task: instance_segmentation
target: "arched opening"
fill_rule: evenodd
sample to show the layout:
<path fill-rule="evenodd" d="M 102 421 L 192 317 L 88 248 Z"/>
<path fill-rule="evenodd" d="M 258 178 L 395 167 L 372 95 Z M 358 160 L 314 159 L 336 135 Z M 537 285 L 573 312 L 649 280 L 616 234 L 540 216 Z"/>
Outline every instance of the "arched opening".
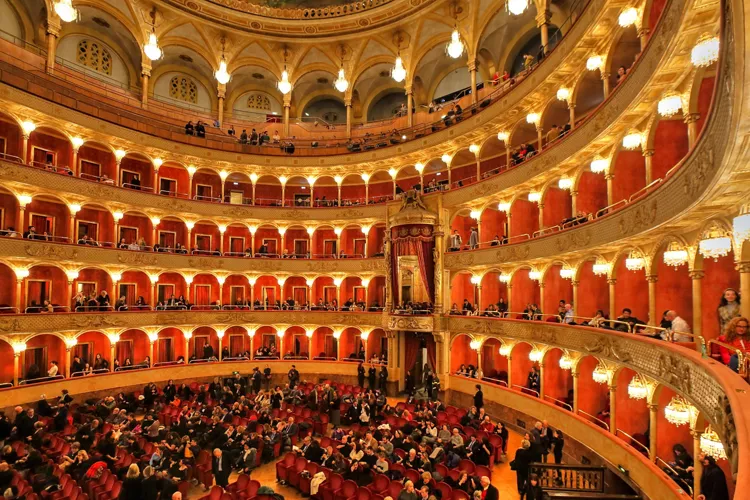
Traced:
<path fill-rule="evenodd" d="M 645 273 L 645 269 L 631 271 L 626 268 L 626 263 L 627 255 L 623 255 L 614 263 L 615 268 L 614 277 L 616 278 L 615 291 L 615 307 L 616 311 L 609 311 L 612 318 L 620 317 L 626 307 L 631 310 L 630 316 L 637 319 L 644 324 L 647 324 L 649 320 L 649 302 L 648 293 L 644 293 L 647 286 Z"/>
<path fill-rule="evenodd" d="M 246 309 L 251 307 L 247 279 L 244 275 L 238 274 L 233 274 L 226 277 L 224 285 L 221 288 L 220 301 L 225 309 L 228 305 L 233 309 Z"/>
<path fill-rule="evenodd" d="M 384 331 L 380 328 L 376 328 L 370 332 L 367 341 L 367 352 L 369 361 L 375 363 L 377 362 L 382 363 L 386 363 L 388 359 L 388 345 L 387 338 Z"/>
<path fill-rule="evenodd" d="M 501 345 L 501 340 L 494 338 L 488 338 L 483 344 L 481 350 L 481 365 L 484 376 L 484 380 L 490 382 L 507 386 L 508 376 L 508 358 L 499 354 L 499 350 Z"/>
<path fill-rule="evenodd" d="M 154 251 L 173 251 L 178 245 L 182 246 L 186 241 L 192 251 L 209 254 L 212 249 L 211 244 L 216 243 L 218 248 L 218 240 L 211 237 L 214 227 L 211 223 L 196 224 L 191 234 L 192 241 L 187 241 L 187 229 L 184 221 L 174 216 L 169 216 L 160 220 L 158 225 L 156 225 L 156 241 L 154 244 Z"/>
<path fill-rule="evenodd" d="M 192 335 L 188 347 L 191 360 L 196 359 L 209 359 L 214 358 L 218 359 L 221 349 L 220 340 L 215 329 L 208 326 L 202 326 L 193 330 Z"/>
<path fill-rule="evenodd" d="M 21 162 L 22 150 L 22 134 L 21 129 L 15 119 L 8 115 L 0 113 L 0 138 L 0 151 L 4 153 L 1 157 L 8 160 Z"/>
<path fill-rule="evenodd" d="M 284 332 L 283 347 L 283 359 L 309 359 L 310 347 L 310 340 L 306 335 L 305 329 L 299 326 L 291 326 Z"/>
<path fill-rule="evenodd" d="M 338 359 L 338 339 L 335 338 L 333 330 L 329 327 L 322 326 L 316 329 L 312 340 L 311 353 L 316 360 L 332 360 L 334 361 Z"/>
<path fill-rule="evenodd" d="M 277 177 L 270 175 L 261 175 L 256 182 L 254 202 L 256 206 L 282 206 L 282 185 L 280 181 Z"/>
<path fill-rule="evenodd" d="M 523 316 L 519 317 L 517 313 L 522 313 L 531 304 L 540 305 L 540 289 L 537 281 L 530 279 L 529 275 L 530 269 L 526 268 L 522 268 L 513 273 L 511 280 L 512 289 L 510 311 L 517 314 L 514 315 L 516 319 L 523 319 Z"/>
<path fill-rule="evenodd" d="M 116 181 L 118 185 L 127 188 L 152 192 L 154 190 L 153 181 L 153 166 L 150 160 L 143 155 L 136 153 L 129 153 L 121 160 L 119 169 L 120 177 Z"/>
<path fill-rule="evenodd" d="M 632 399 L 629 394 L 628 386 L 636 375 L 636 372 L 624 366 L 616 376 L 616 408 L 628 410 L 616 412 L 616 432 L 617 436 L 643 454 L 648 456 L 649 438 L 649 411 L 647 399 Z"/>
<path fill-rule="evenodd" d="M 121 278 L 117 285 L 116 295 L 118 299 L 124 297 L 128 309 L 136 311 L 141 310 L 149 310 L 151 307 L 149 303 L 149 299 L 151 290 L 151 284 L 150 279 L 147 273 L 143 271 L 128 270 L 121 273 Z M 136 304 L 141 303 L 141 305 Z"/>
<path fill-rule="evenodd" d="M 252 343 L 254 350 L 254 359 L 279 359 L 278 346 L 278 337 L 276 329 L 270 326 L 262 326 L 256 330 L 256 332 L 252 339 Z"/>
<path fill-rule="evenodd" d="M 716 259 L 710 259 L 697 256 L 698 262 L 697 269 L 703 268 L 704 273 L 701 290 L 702 306 L 702 335 L 707 339 L 714 339 L 723 334 L 718 308 L 727 289 L 732 288 L 738 295 L 740 288 L 740 277 L 734 266 L 735 262 L 734 252 L 730 251 L 727 256 Z M 750 300 L 743 296 L 741 300 Z"/>
<path fill-rule="evenodd" d="M 597 174 L 592 172 L 588 169 L 584 169 L 579 178 L 577 191 L 575 211 L 577 215 L 585 215 L 589 216 L 596 215 L 598 211 L 608 205 L 607 192 L 607 182 L 604 174 Z"/>
<path fill-rule="evenodd" d="M 75 296 L 71 304 L 64 304 L 73 308 L 77 312 L 110 311 L 114 311 L 117 297 L 110 296 L 110 292 L 114 293 L 112 280 L 110 274 L 106 271 L 96 268 L 85 268 L 78 271 L 78 276 L 73 283 L 73 292 Z M 93 301 L 99 301 L 99 306 L 91 306 Z M 88 306 L 79 306 L 81 301 Z M 66 282 L 59 282 L 62 286 Z M 110 304 L 108 306 L 101 304 Z"/>
<path fill-rule="evenodd" d="M 160 195 L 184 198 L 190 198 L 191 188 L 190 176 L 188 170 L 182 165 L 175 162 L 165 161 L 158 170 L 157 181 L 157 188 Z"/>
<path fill-rule="evenodd" d="M 368 202 L 371 204 L 384 203 L 393 199 L 393 179 L 387 171 L 380 170 L 373 173 L 369 180 L 369 198 Z"/>
<path fill-rule="evenodd" d="M 69 242 L 69 236 L 70 212 L 66 204 L 60 199 L 47 194 L 41 194 L 33 198 L 31 202 L 26 207 L 21 229 L 17 227 L 18 231 L 23 231 L 25 238 L 30 230 L 30 226 L 33 226 L 35 233 L 39 236 L 35 239 L 44 239 L 45 236 L 52 241 L 61 242 Z M 109 240 L 111 243 L 111 235 Z"/>
<path fill-rule="evenodd" d="M 48 372 L 53 362 L 57 364 L 58 368 L 58 375 L 64 375 L 66 372 L 66 348 L 65 344 L 61 338 L 55 335 L 49 334 L 40 334 L 29 339 L 26 343 L 26 350 L 21 354 L 19 362 L 19 371 L 20 375 L 27 383 L 35 379 L 44 378 L 48 376 Z"/>
<path fill-rule="evenodd" d="M 454 275 L 451 282 L 451 312 L 455 308 L 463 313 L 465 306 L 468 300 L 469 307 L 473 308 L 474 304 L 478 302 L 478 295 L 476 287 L 471 281 L 472 275 L 468 272 L 461 272 Z"/>
<path fill-rule="evenodd" d="M 507 163 L 506 144 L 498 139 L 496 136 L 491 136 L 482 146 L 480 153 L 480 174 L 482 179 L 490 177 L 499 173 L 507 167 Z"/>
<path fill-rule="evenodd" d="M 182 357 L 183 363 L 188 357 L 185 351 L 185 342 L 183 333 L 180 329 L 173 327 L 168 327 L 158 331 L 158 337 L 154 345 L 154 355 L 153 366 L 157 366 L 161 364 L 170 364 Z"/>
<path fill-rule="evenodd" d="M 156 285 L 156 296 L 154 301 L 159 309 L 173 308 L 177 308 L 176 306 L 168 305 L 170 301 L 181 297 L 184 298 L 187 293 L 187 288 L 185 280 L 181 274 L 174 272 L 166 272 L 159 275 Z M 189 302 L 192 304 L 195 303 L 195 296 L 191 293 Z"/>
<path fill-rule="evenodd" d="M 365 344 L 361 337 L 361 333 L 359 329 L 352 327 L 350 327 L 343 330 L 339 342 L 339 346 L 340 358 L 347 360 L 365 360 Z"/>
<path fill-rule="evenodd" d="M 554 264 L 549 266 L 544 277 L 544 288 L 542 291 L 544 307 L 544 313 L 550 314 L 565 315 L 565 304 L 573 304 L 573 292 L 571 280 L 563 278 L 560 273 L 564 266 L 560 264 Z"/>
<path fill-rule="evenodd" d="M 150 354 L 150 346 L 149 339 L 146 333 L 138 329 L 130 329 L 121 333 L 118 341 L 115 346 L 115 360 L 114 365 L 116 370 L 138 365 L 144 362 Z"/>
<path fill-rule="evenodd" d="M 448 240 L 448 251 L 457 251 L 471 248 L 469 244 L 472 228 L 476 230 L 478 226 L 476 220 L 470 217 L 470 211 L 467 209 L 463 209 L 455 214 L 451 222 L 451 234 Z M 455 239 L 454 235 L 458 235 L 460 238 L 461 246 L 456 246 L 457 239 Z"/>
<path fill-rule="evenodd" d="M 570 221 L 572 217 L 572 198 L 569 191 L 565 189 L 561 189 L 556 186 L 549 186 L 546 191 L 542 200 L 543 207 L 543 224 L 545 228 L 557 226 L 562 227 L 565 223 Z"/>
<path fill-rule="evenodd" d="M 677 393 L 666 386 L 660 385 L 657 389 L 657 394 L 655 402 L 658 407 L 656 426 L 658 431 L 656 434 L 656 456 L 665 463 L 675 462 L 674 446 L 681 445 L 691 457 L 693 453 L 693 438 L 691 434 L 689 423 L 680 425 L 679 426 L 672 423 L 665 417 L 665 409 L 670 403 Z M 692 488 L 692 474 L 685 474 L 690 476 L 690 482 L 689 483 Z M 663 462 L 658 462 L 659 466 L 663 466 Z M 684 487 L 684 483 L 679 482 L 677 483 Z M 692 458 L 697 461 L 697 456 Z M 675 478 L 671 473 L 669 476 Z"/>
<path fill-rule="evenodd" d="M 689 150 L 688 131 L 688 126 L 680 114 L 670 118 L 660 117 L 656 125 L 653 142 L 654 145 L 652 161 L 652 179 L 664 178 L 667 172 L 681 161 L 687 154 Z"/>
<path fill-rule="evenodd" d="M 0 386 L 6 387 L 6 384 L 13 384 L 14 380 L 14 367 L 12 363 L 2 363 L 0 366 Z M 0 339 L 0 356 L 4 359 L 13 359 L 14 351 L 10 343 Z"/>
<path fill-rule="evenodd" d="M 573 411 L 573 379 L 572 370 L 563 369 L 560 365 L 560 360 L 565 353 L 559 348 L 551 348 L 545 353 L 544 360 L 544 372 L 543 377 L 544 399 L 556 405 L 569 411 Z"/>
<path fill-rule="evenodd" d="M 35 129 L 29 136 L 27 157 L 28 163 L 35 167 L 42 168 L 62 173 L 72 172 L 70 167 L 73 162 L 72 146 L 69 139 L 59 131 L 49 127 L 42 126 Z"/>
<path fill-rule="evenodd" d="M 503 244 L 507 242 L 508 228 L 508 221 L 506 212 L 498 210 L 496 205 L 485 208 L 480 217 L 481 225 L 479 237 L 481 243 L 498 241 L 498 245 Z"/>
<path fill-rule="evenodd" d="M 252 182 L 246 174 L 237 172 L 232 172 L 226 177 L 223 202 L 235 205 L 251 205 L 253 201 L 252 198 L 253 195 Z"/>
<path fill-rule="evenodd" d="M 79 148 L 78 159 L 78 166 L 79 178 L 95 182 L 99 182 L 108 178 L 114 181 L 117 177 L 116 172 L 116 160 L 113 152 L 108 146 L 96 142 L 88 141 Z"/>
<path fill-rule="evenodd" d="M 537 397 L 539 396 L 539 386 L 531 383 L 531 377 L 532 373 L 539 375 L 539 368 L 537 364 L 532 362 L 529 355 L 532 349 L 531 345 L 525 342 L 520 342 L 513 346 L 511 354 L 512 356 L 512 378 L 513 388 L 521 391 L 527 394 Z"/>
<path fill-rule="evenodd" d="M 458 334 L 453 340 L 451 345 L 450 370 L 451 374 L 456 374 L 460 371 L 465 371 L 468 369 L 475 370 L 478 365 L 478 353 L 470 347 L 472 339 L 468 334 Z"/>
<path fill-rule="evenodd" d="M 69 298 L 68 296 L 67 277 L 63 270 L 55 266 L 41 265 L 36 265 L 29 269 L 29 276 L 23 280 L 22 291 L 21 309 L 25 312 L 41 312 L 46 300 L 58 310 L 67 310 Z"/>
<path fill-rule="evenodd" d="M 617 316 L 614 311 L 609 311 L 609 286 L 607 282 L 607 275 L 596 275 L 593 271 L 594 259 L 581 263 L 577 281 L 579 282 L 578 289 L 578 303 L 574 304 L 575 311 L 577 316 L 588 317 L 594 317 L 597 311 L 601 309 L 606 317 Z M 580 319 L 575 322 L 580 323 Z"/>
<path fill-rule="evenodd" d="M 611 172 L 614 176 L 612 189 L 613 195 L 612 204 L 623 200 L 627 200 L 635 193 L 641 189 L 646 185 L 646 175 L 645 158 L 640 150 L 630 151 L 621 148 L 616 154 L 611 168 Z"/>
<path fill-rule="evenodd" d="M 0 314 L 8 314 L 17 312 L 21 312 L 15 310 L 16 299 L 15 294 L 16 286 L 4 286 L 0 288 Z M 14 271 L 6 263 L 0 263 L 0 282 L 8 284 L 15 284 L 17 279 Z"/>
<path fill-rule="evenodd" d="M 608 429 L 610 422 L 610 410 L 609 387 L 607 383 L 599 383 L 594 380 L 593 375 L 594 371 L 599 364 L 599 360 L 595 357 L 590 355 L 584 355 L 578 363 L 578 393 L 575 395 L 577 399 L 579 414 L 595 424 Z"/>
<path fill-rule="evenodd" d="M 199 168 L 194 174 L 192 180 L 191 195 L 194 200 L 209 202 L 221 202 L 222 184 L 221 178 L 216 171 L 206 168 Z"/>
<path fill-rule="evenodd" d="M 539 230 L 539 207 L 537 203 L 528 200 L 528 196 L 524 193 L 515 199 L 511 206 L 510 212 L 512 216 L 511 231 L 510 237 L 519 240 L 521 236 L 528 238 L 532 237 L 535 232 Z"/>
<path fill-rule="evenodd" d="M 322 176 L 315 179 L 314 190 L 314 207 L 333 207 L 338 206 L 338 186 L 333 177 L 327 176 Z"/>
<path fill-rule="evenodd" d="M 309 183 L 305 177 L 299 176 L 290 176 L 286 182 L 284 193 L 284 206 L 301 207 L 309 207 L 312 203 Z"/>
<path fill-rule="evenodd" d="M 576 122 L 580 121 L 587 117 L 590 113 L 604 101 L 604 90 L 599 71 L 589 71 L 587 70 L 577 84 L 578 88 L 574 91 L 576 108 Z"/>
<path fill-rule="evenodd" d="M 692 327 L 693 326 L 692 283 L 689 273 L 687 263 L 676 267 L 666 264 L 663 257 L 666 246 L 655 255 L 652 266 L 656 267 L 656 274 L 658 278 L 656 285 L 656 311 L 659 317 L 653 319 L 658 323 L 666 311 L 673 310 Z"/>
<path fill-rule="evenodd" d="M 508 310 L 507 301 L 508 289 L 507 284 L 499 280 L 500 272 L 491 271 L 484 274 L 480 283 L 481 289 L 481 301 L 480 308 L 486 313 L 490 306 L 495 306 L 499 312 L 492 316 L 496 316 L 503 312 Z"/>
<path fill-rule="evenodd" d="M 119 247 L 123 242 L 130 249 L 137 251 L 146 250 L 150 250 L 154 242 L 152 241 L 152 222 L 144 212 L 130 212 L 123 212 L 123 216 L 118 223 L 118 233 L 115 237 Z M 78 229 L 76 229 L 76 240 L 80 237 Z"/>
<path fill-rule="evenodd" d="M 476 166 L 476 158 L 474 154 L 468 149 L 462 149 L 456 152 L 453 157 L 450 164 L 451 176 L 451 188 L 459 188 L 477 181 L 476 175 L 477 171 Z"/>
<path fill-rule="evenodd" d="M 75 225 L 73 233 L 75 242 L 79 242 L 85 235 L 87 239 L 97 243 L 101 246 L 114 247 L 121 243 L 122 238 L 118 239 L 114 232 L 114 219 L 112 213 L 102 205 L 94 204 L 87 204 L 82 206 L 81 210 L 76 214 L 73 222 Z M 124 231 L 129 235 L 138 231 Z M 126 239 L 125 243 L 131 243 Z"/>

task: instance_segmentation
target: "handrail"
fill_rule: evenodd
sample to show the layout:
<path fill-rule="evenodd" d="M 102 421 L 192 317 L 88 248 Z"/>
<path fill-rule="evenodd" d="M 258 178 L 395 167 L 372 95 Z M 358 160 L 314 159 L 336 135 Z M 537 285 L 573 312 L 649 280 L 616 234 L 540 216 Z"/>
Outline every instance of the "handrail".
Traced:
<path fill-rule="evenodd" d="M 537 399 L 540 395 L 539 391 L 532 389 L 516 384 L 512 384 L 511 388 L 517 388 L 521 390 L 521 392 L 527 391 L 536 394 Z"/>
<path fill-rule="evenodd" d="M 651 457 L 651 453 L 648 447 L 647 447 L 638 441 L 632 436 L 621 429 L 617 428 L 615 434 L 616 435 L 621 434 L 627 437 L 630 441 L 631 445 L 635 444 L 638 446 L 633 446 L 642 451 L 645 451 L 647 456 Z"/>
<path fill-rule="evenodd" d="M 153 367 L 168 366 L 179 365 L 184 364 L 184 360 L 182 361 L 175 360 L 173 361 L 169 361 L 157 362 L 153 364 Z"/>
<path fill-rule="evenodd" d="M 628 203 L 632 203 L 634 199 L 636 199 L 643 195 L 647 193 L 650 188 L 663 182 L 663 178 L 657 178 L 647 185 L 637 191 L 630 196 L 627 201 Z"/>
<path fill-rule="evenodd" d="M 599 423 L 606 428 L 607 432 L 608 431 L 610 430 L 610 426 L 606 422 L 602 420 L 597 417 L 590 414 L 581 409 L 578 409 L 578 413 L 583 415 L 584 416 L 594 420 Z"/>
<path fill-rule="evenodd" d="M 211 363 L 218 362 L 217 358 L 212 359 L 196 358 L 197 359 L 188 360 L 188 364 L 192 364 Z"/>
<path fill-rule="evenodd" d="M 312 360 L 320 360 L 333 361 L 337 361 L 337 358 L 335 357 L 320 356 L 316 356 L 312 358 L 314 359 Z"/>
<path fill-rule="evenodd" d="M 222 358 L 221 360 L 222 362 L 231 361 L 247 361 L 251 359 L 244 356 L 239 356 L 237 357 L 230 357 Z"/>
<path fill-rule="evenodd" d="M 19 382 L 19 386 L 22 385 L 27 385 L 35 383 L 44 382 L 66 378 L 63 375 L 59 374 L 58 375 L 52 376 L 40 377 L 28 380 L 29 379 L 25 379 Z"/>
<path fill-rule="evenodd" d="M 115 368 L 114 371 L 116 372 L 121 371 L 125 371 L 150 368 L 144 361 L 143 363 L 135 364 L 127 366 L 120 366 Z"/>
<path fill-rule="evenodd" d="M 710 347 L 714 344 L 724 348 L 730 351 L 734 351 L 735 354 L 738 358 L 738 364 L 739 374 L 744 377 L 747 376 L 748 370 L 747 361 L 750 360 L 741 349 L 738 348 L 724 342 L 714 339 L 708 339 L 708 347 Z M 714 357 L 712 351 L 707 354 L 713 358 Z"/>
<path fill-rule="evenodd" d="M 570 411 L 572 412 L 573 411 L 573 407 L 569 404 L 561 400 L 557 399 L 545 394 L 543 398 L 554 402 L 559 405 L 561 405 L 565 407 Z"/>
<path fill-rule="evenodd" d="M 480 380 L 485 381 L 489 381 L 505 387 L 506 387 L 507 389 L 508 385 L 507 381 L 488 377 L 484 377 Z"/>
<path fill-rule="evenodd" d="M 658 456 L 656 456 L 655 460 L 658 466 L 659 462 L 662 464 L 662 468 L 667 468 L 674 475 L 675 483 L 679 479 L 679 475 L 675 469 L 670 465 Z M 688 483 L 684 481 L 680 481 L 677 485 L 683 485 L 687 487 L 688 491 L 691 496 L 693 495 L 693 489 Z"/>
<path fill-rule="evenodd" d="M 108 373 L 110 369 L 99 368 L 101 369 L 95 369 L 87 371 L 85 370 L 74 372 L 70 374 L 70 377 L 86 376 L 89 375 L 103 373 Z"/>

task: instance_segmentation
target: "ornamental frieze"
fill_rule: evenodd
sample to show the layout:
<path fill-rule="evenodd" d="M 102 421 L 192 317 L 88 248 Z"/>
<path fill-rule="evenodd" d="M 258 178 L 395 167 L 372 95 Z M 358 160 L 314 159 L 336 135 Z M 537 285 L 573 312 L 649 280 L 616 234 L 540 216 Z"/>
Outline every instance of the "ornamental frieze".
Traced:
<path fill-rule="evenodd" d="M 384 327 L 390 330 L 409 331 L 416 331 L 431 332 L 433 329 L 433 318 L 430 316 L 392 316 L 384 316 Z"/>

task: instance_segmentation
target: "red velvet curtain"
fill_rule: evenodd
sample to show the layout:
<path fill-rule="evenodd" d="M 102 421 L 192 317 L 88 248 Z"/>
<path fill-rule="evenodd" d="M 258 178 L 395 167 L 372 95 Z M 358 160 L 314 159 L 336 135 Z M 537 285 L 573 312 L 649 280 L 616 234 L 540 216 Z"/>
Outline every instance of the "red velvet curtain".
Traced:
<path fill-rule="evenodd" d="M 416 362 L 421 343 L 419 337 L 413 334 L 406 333 L 405 352 L 405 366 L 406 370 L 412 370 Z"/>
<path fill-rule="evenodd" d="M 434 338 L 430 333 L 426 337 L 426 344 L 428 360 L 429 363 L 434 372 L 437 372 L 436 355 L 436 344 Z"/>
<path fill-rule="evenodd" d="M 434 261 L 433 252 L 434 246 L 433 227 L 429 225 L 410 225 L 393 228 L 392 233 L 393 248 L 391 253 L 393 276 L 391 276 L 392 292 L 395 301 L 398 296 L 398 256 L 417 255 L 421 277 L 428 293 L 429 300 L 434 304 L 435 298 L 434 275 Z"/>

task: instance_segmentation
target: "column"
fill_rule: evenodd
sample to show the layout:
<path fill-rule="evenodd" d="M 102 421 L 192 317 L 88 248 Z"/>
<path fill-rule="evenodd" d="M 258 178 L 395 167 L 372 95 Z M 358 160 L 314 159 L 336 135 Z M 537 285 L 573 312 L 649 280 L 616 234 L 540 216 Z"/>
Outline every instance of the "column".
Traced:
<path fill-rule="evenodd" d="M 148 103 L 148 89 L 150 74 L 150 69 L 143 67 L 141 75 L 142 82 L 141 83 L 142 87 L 142 91 L 141 102 L 143 107 L 146 107 Z"/>
<path fill-rule="evenodd" d="M 510 210 L 506 213 L 507 233 L 508 238 L 510 238 L 512 233 L 511 232 L 511 226 L 512 214 Z"/>
<path fill-rule="evenodd" d="M 571 373 L 573 380 L 573 411 L 574 415 L 578 415 L 579 401 L 579 373 L 577 363 L 571 368 Z"/>
<path fill-rule="evenodd" d="M 545 305 L 544 293 L 545 283 L 541 280 L 538 285 L 540 290 L 540 303 L 539 305 L 542 312 L 545 311 Z"/>
<path fill-rule="evenodd" d="M 477 306 L 481 309 L 482 301 L 482 288 L 481 284 L 476 284 L 475 287 L 476 302 Z"/>
<path fill-rule="evenodd" d="M 438 225 L 434 234 L 434 239 L 435 251 L 433 255 L 434 263 L 434 288 L 435 292 L 434 309 L 434 314 L 438 316 L 442 314 L 444 309 L 443 298 L 444 293 L 443 288 L 443 283 L 442 279 L 444 266 L 443 261 L 445 249 L 445 234 L 443 231 L 443 225 Z"/>
<path fill-rule="evenodd" d="M 23 131 L 22 132 L 22 150 L 21 155 L 23 163 L 25 164 L 27 163 L 28 153 L 28 143 L 30 136 L 30 134 Z"/>
<path fill-rule="evenodd" d="M 160 194 L 159 181 L 159 175 L 158 177 L 160 167 L 154 165 L 153 174 L 152 184 L 153 188 L 153 193 L 156 194 Z"/>
<path fill-rule="evenodd" d="M 14 368 L 13 383 L 14 387 L 18 387 L 20 376 L 20 360 L 21 352 L 14 352 Z"/>
<path fill-rule="evenodd" d="M 602 72 L 601 77 L 603 84 L 604 98 L 607 99 L 609 95 L 610 91 L 610 73 Z"/>
<path fill-rule="evenodd" d="M 570 124 L 571 130 L 575 129 L 575 110 L 576 104 L 573 102 L 569 102 L 568 105 L 569 112 L 570 118 Z"/>
<path fill-rule="evenodd" d="M 610 385 L 609 390 L 610 398 L 609 396 L 610 404 L 610 431 L 612 434 L 616 434 L 616 385 Z"/>
<path fill-rule="evenodd" d="M 740 274 L 740 294 L 748 294 L 744 297 L 750 297 L 750 262 L 744 261 L 738 263 L 736 267 Z M 741 301 L 741 315 L 745 317 L 750 317 L 750 300 Z"/>
<path fill-rule="evenodd" d="M 514 381 L 512 377 L 512 355 L 509 355 L 507 359 L 508 373 L 508 378 L 507 382 L 508 384 L 508 388 L 511 389 L 513 388 L 513 383 Z"/>
<path fill-rule="evenodd" d="M 71 373 L 70 368 L 71 370 L 71 348 L 66 346 L 65 361 L 66 361 L 65 372 L 65 378 L 70 378 Z"/>
<path fill-rule="evenodd" d="M 536 17 L 537 26 L 540 28 L 541 36 L 541 42 L 544 49 L 544 54 L 547 54 L 549 51 L 549 39 L 548 34 L 549 22 L 551 17 L 551 13 L 548 9 L 538 13 Z"/>
<path fill-rule="evenodd" d="M 605 174 L 605 178 L 607 183 L 607 202 L 608 206 L 614 203 L 613 196 L 614 198 L 613 191 L 613 186 L 614 174 L 610 174 L 608 170 Z"/>
<path fill-rule="evenodd" d="M 156 302 L 157 295 L 156 293 L 157 281 L 152 281 L 152 284 L 150 293 L 149 304 L 153 307 L 157 306 L 155 300 Z"/>
<path fill-rule="evenodd" d="M 542 129 L 541 122 L 540 122 L 535 124 L 535 125 L 537 132 L 538 147 L 538 151 L 542 151 L 543 141 Z"/>
<path fill-rule="evenodd" d="M 540 386 L 539 395 L 539 399 L 542 400 L 544 399 L 545 390 L 544 377 L 544 367 L 545 365 L 543 361 L 541 361 L 537 364 L 539 364 L 539 376 Z"/>
<path fill-rule="evenodd" d="M 352 119 L 352 105 L 351 96 L 345 100 L 346 114 L 346 137 L 349 138 L 351 137 Z"/>
<path fill-rule="evenodd" d="M 695 460 L 693 465 L 694 493 L 694 499 L 698 500 L 701 493 L 700 488 L 700 484 L 703 466 L 700 460 Z M 693 456 L 698 457 L 702 452 L 700 444 L 700 437 L 703 431 L 697 427 L 690 430 L 690 433 L 693 439 Z M 698 418 L 699 422 L 704 419 Z"/>
<path fill-rule="evenodd" d="M 291 92 L 284 95 L 283 110 L 283 135 L 286 139 L 290 134 L 290 128 L 289 124 L 291 101 Z"/>
<path fill-rule="evenodd" d="M 71 312 L 75 312 L 72 305 L 73 290 L 74 280 L 69 279 L 67 283 L 68 283 L 68 285 L 65 292 L 65 301 L 63 304 L 71 307 Z"/>
<path fill-rule="evenodd" d="M 71 212 L 69 217 L 69 227 L 68 236 L 70 243 L 76 244 L 75 234 L 76 218 L 76 213 Z M 115 242 L 119 242 L 117 236 L 119 233 L 117 229 L 117 221 L 115 221 Z M 22 230 L 22 227 L 17 229 Z"/>
<path fill-rule="evenodd" d="M 152 366 L 155 362 L 154 354 L 154 350 L 155 340 L 153 340 L 149 339 L 149 344 L 150 344 L 149 348 L 149 352 L 150 366 Z"/>
<path fill-rule="evenodd" d="M 615 309 L 615 291 L 616 279 L 612 278 L 607 278 L 607 282 L 609 286 L 609 314 L 610 318 L 616 318 L 617 316 Z"/>
<path fill-rule="evenodd" d="M 577 213 L 577 201 L 578 191 L 572 190 L 572 188 L 570 192 L 571 200 L 571 212 L 574 217 Z"/>
<path fill-rule="evenodd" d="M 341 207 L 341 184 L 339 183 L 337 187 L 337 207 Z M 395 184 L 394 186 L 394 194 L 395 192 Z"/>
<path fill-rule="evenodd" d="M 407 98 L 407 126 L 412 128 L 413 124 L 413 115 L 412 111 L 413 105 L 413 89 L 411 85 L 408 85 L 405 90 Z"/>
<path fill-rule="evenodd" d="M 193 281 L 193 277 L 185 277 L 186 293 L 186 299 L 188 303 L 192 303 L 191 294 L 191 286 Z"/>
<path fill-rule="evenodd" d="M 637 31 L 637 35 L 639 39 L 640 43 L 640 48 L 642 52 L 645 48 L 646 44 L 647 44 L 650 33 L 649 29 L 645 27 L 640 27 Z"/>
<path fill-rule="evenodd" d="M 22 294 L 22 290 L 23 278 L 18 278 L 17 276 L 16 284 L 15 306 L 19 313 L 23 313 L 21 298 Z"/>
<path fill-rule="evenodd" d="M 468 63 L 468 69 L 470 74 L 471 84 L 471 104 L 477 104 L 477 89 L 476 91 L 477 83 L 477 73 L 476 60 L 470 60 Z"/>
<path fill-rule="evenodd" d="M 652 183 L 653 179 L 652 164 L 652 160 L 654 153 L 654 149 L 644 149 L 642 153 L 644 158 L 646 177 L 646 184 Z"/>
<path fill-rule="evenodd" d="M 78 162 L 79 154 L 79 148 L 77 148 L 73 147 L 73 162 L 71 166 L 70 164 L 70 168 L 73 174 L 73 176 L 78 177 L 79 175 L 79 166 L 78 168 L 79 160 Z"/>
<path fill-rule="evenodd" d="M 659 317 L 657 313 L 656 306 L 656 291 L 657 293 L 656 284 L 658 280 L 658 275 L 647 275 L 646 280 L 648 283 L 649 313 L 648 325 L 658 326 Z"/>
<path fill-rule="evenodd" d="M 222 359 L 222 346 L 224 334 L 224 332 L 217 332 L 218 342 L 218 349 L 219 353 L 218 354 L 218 358 L 221 363 Z"/>
<path fill-rule="evenodd" d="M 687 125 L 689 150 L 694 147 L 698 132 L 697 123 L 700 117 L 699 113 L 689 113 L 684 117 L 684 121 Z"/>
<path fill-rule="evenodd" d="M 114 362 L 116 354 L 116 343 L 111 340 L 110 341 L 110 357 L 109 362 L 110 372 L 114 372 Z"/>
<path fill-rule="evenodd" d="M 54 73 L 57 40 L 61 27 L 59 23 L 49 21 L 48 19 L 46 32 L 47 42 L 47 54 L 46 69 L 47 73 L 52 74 Z M 52 16 L 56 18 L 58 16 Z"/>
<path fill-rule="evenodd" d="M 218 117 L 219 125 L 221 126 L 223 125 L 224 109 L 224 104 L 226 92 L 226 84 L 219 84 L 217 89 L 218 105 Z"/>
<path fill-rule="evenodd" d="M 510 308 L 511 301 L 512 295 L 512 289 L 513 285 L 509 283 L 506 284 L 507 291 L 507 295 L 508 301 L 507 299 L 508 309 L 511 313 L 512 312 Z"/>
<path fill-rule="evenodd" d="M 705 274 L 702 270 L 694 270 L 689 272 L 692 286 L 692 312 L 693 314 L 692 329 L 693 334 L 698 335 L 702 335 L 702 280 Z M 697 349 L 701 351 L 701 346 L 697 344 Z"/>
<path fill-rule="evenodd" d="M 658 404 L 654 403 L 648 403 L 649 413 L 649 455 L 652 462 L 656 462 L 657 452 L 657 430 Z"/>
<path fill-rule="evenodd" d="M 225 191 L 226 183 L 225 179 L 221 179 L 221 203 L 224 203 L 225 201 Z"/>
<path fill-rule="evenodd" d="M 542 203 L 538 203 L 538 216 L 539 230 L 541 230 L 545 228 L 544 223 L 544 216 L 543 218 L 544 210 L 544 206 L 546 206 Z"/>
<path fill-rule="evenodd" d="M 185 351 L 185 358 L 189 360 L 189 346 L 190 340 L 192 337 L 192 333 L 188 332 L 187 334 L 183 332 L 184 338 L 185 348 L 184 353 Z M 250 349 L 251 353 L 254 352 L 252 349 Z M 252 344 L 252 339 L 251 342 Z"/>
<path fill-rule="evenodd" d="M 579 281 L 576 280 L 572 280 L 571 285 L 572 285 L 573 293 L 573 301 L 574 313 L 576 310 L 576 308 L 578 304 Z"/>

